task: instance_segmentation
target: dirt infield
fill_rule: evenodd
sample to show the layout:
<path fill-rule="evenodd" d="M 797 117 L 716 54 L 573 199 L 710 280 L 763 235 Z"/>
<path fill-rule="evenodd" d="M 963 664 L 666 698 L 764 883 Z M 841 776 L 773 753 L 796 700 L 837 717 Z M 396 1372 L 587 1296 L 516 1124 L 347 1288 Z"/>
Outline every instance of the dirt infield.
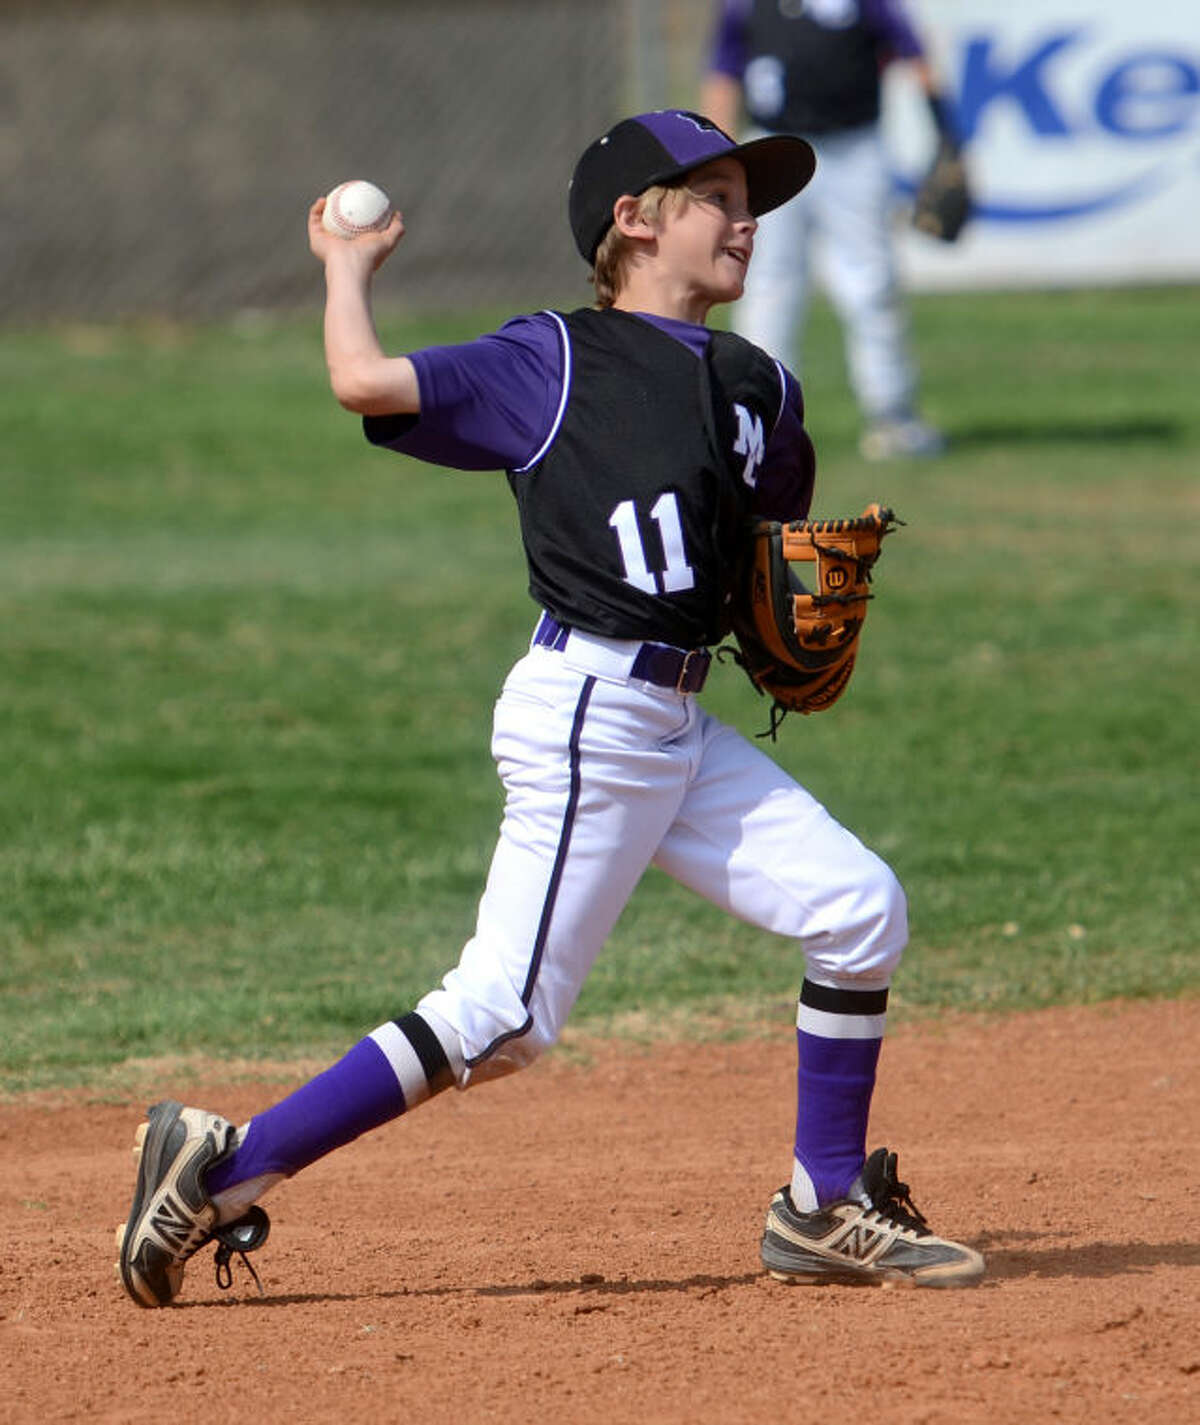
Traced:
<path fill-rule="evenodd" d="M 523 1075 L 440 1100 L 323 1161 L 272 1194 L 273 1238 L 258 1256 L 265 1297 L 236 1262 L 234 1291 L 216 1290 L 209 1253 L 192 1265 L 178 1306 L 153 1313 L 130 1304 L 112 1275 L 112 1228 L 127 1212 L 139 1103 L 44 1097 L 0 1103 L 0 1206 L 7 1239 L 0 1263 L 0 1419 L 7 1421 L 421 1421 L 423 1425 L 535 1418 L 565 1422 L 816 1422 L 1177 1421 L 1200 1416 L 1200 1207 L 1194 1166 L 1200 1156 L 1200 1000 L 1054 1011 L 992 1020 L 962 1018 L 896 1029 L 885 1046 L 871 1138 L 900 1151 L 900 1171 L 936 1229 L 981 1248 L 990 1268 L 983 1286 L 964 1292 L 785 1287 L 760 1274 L 756 1247 L 767 1199 L 789 1171 L 793 1062 L 791 1037 L 644 1047 L 607 1043 L 552 1056 Z M 282 1089 L 212 1072 L 158 1085 L 242 1119 Z"/>

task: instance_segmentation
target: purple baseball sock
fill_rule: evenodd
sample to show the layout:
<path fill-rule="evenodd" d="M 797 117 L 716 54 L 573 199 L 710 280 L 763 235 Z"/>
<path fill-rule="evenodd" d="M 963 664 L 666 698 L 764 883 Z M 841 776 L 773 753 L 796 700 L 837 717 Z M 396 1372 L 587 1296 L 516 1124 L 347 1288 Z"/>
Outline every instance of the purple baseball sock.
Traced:
<path fill-rule="evenodd" d="M 413 1012 L 383 1026 L 357 1044 L 339 1061 L 272 1107 L 252 1118 L 240 1146 L 227 1158 L 213 1167 L 204 1179 L 211 1197 L 247 1180 L 272 1175 L 290 1176 L 323 1156 L 404 1113 L 406 1109 L 449 1086 L 454 1080 L 448 1057 L 431 1028 Z"/>
<path fill-rule="evenodd" d="M 795 1155 L 811 1179 L 819 1204 L 843 1197 L 864 1163 L 867 1125 L 882 1040 L 825 1040 L 798 1030 L 799 1060 Z"/>
<path fill-rule="evenodd" d="M 798 1016 L 798 1084 L 795 1159 L 810 1180 L 818 1205 L 846 1196 L 865 1159 L 867 1127 L 882 1039 L 887 991 L 844 991 L 804 981 Z"/>

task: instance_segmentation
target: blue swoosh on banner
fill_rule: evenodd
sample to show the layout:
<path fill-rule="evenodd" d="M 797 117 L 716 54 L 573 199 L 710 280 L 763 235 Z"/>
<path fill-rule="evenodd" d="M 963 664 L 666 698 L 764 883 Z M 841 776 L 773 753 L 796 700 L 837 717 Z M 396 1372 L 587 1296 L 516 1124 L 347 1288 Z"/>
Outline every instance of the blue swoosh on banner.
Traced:
<path fill-rule="evenodd" d="M 1014 224 L 1058 221 L 1086 216 L 1123 206 L 1145 197 L 1163 187 L 1169 176 L 1168 165 L 1161 166 L 1107 192 L 1075 200 L 1041 204 L 1012 201 L 972 202 L 972 217 L 977 220 Z M 910 197 L 916 194 L 918 183 L 908 179 L 898 178 L 896 185 L 900 192 Z"/>

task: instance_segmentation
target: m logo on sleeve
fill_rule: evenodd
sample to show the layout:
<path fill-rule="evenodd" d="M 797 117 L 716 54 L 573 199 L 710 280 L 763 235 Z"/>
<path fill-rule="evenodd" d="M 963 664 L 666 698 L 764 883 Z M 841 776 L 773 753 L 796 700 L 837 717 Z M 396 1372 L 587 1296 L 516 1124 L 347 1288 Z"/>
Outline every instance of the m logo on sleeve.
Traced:
<path fill-rule="evenodd" d="M 756 486 L 758 469 L 764 457 L 765 447 L 764 429 L 761 417 L 752 413 L 740 403 L 734 403 L 733 409 L 737 420 L 737 433 L 734 443 L 735 453 L 746 458 L 741 477 L 751 489 Z"/>

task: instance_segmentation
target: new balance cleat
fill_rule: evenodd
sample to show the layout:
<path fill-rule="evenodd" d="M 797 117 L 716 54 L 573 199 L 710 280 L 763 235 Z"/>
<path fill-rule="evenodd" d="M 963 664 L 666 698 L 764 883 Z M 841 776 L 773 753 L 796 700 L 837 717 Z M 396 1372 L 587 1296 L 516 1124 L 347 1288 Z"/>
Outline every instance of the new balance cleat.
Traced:
<path fill-rule="evenodd" d="M 234 1254 L 241 1256 L 257 1283 L 259 1279 L 245 1256 L 265 1242 L 270 1225 L 266 1213 L 256 1206 L 236 1221 L 218 1226 L 217 1211 L 204 1186 L 204 1174 L 232 1149 L 235 1127 L 218 1115 L 167 1100 L 148 1109 L 148 1120 L 138 1130 L 133 1154 L 139 1163 L 135 1194 L 127 1223 L 117 1229 L 118 1273 L 129 1296 L 142 1307 L 168 1306 L 180 1291 L 185 1263 L 208 1242 L 217 1241 L 217 1284 L 224 1288 L 231 1284 L 230 1260 Z"/>
<path fill-rule="evenodd" d="M 957 1287 L 975 1284 L 984 1273 L 984 1258 L 972 1248 L 935 1236 L 910 1197 L 908 1186 L 896 1179 L 896 1155 L 882 1148 L 869 1155 L 856 1186 L 863 1190 L 811 1213 L 798 1212 L 786 1187 L 776 1193 L 768 1212 L 761 1248 L 762 1262 L 773 1278 L 792 1284 L 900 1284 L 931 1287 Z"/>

